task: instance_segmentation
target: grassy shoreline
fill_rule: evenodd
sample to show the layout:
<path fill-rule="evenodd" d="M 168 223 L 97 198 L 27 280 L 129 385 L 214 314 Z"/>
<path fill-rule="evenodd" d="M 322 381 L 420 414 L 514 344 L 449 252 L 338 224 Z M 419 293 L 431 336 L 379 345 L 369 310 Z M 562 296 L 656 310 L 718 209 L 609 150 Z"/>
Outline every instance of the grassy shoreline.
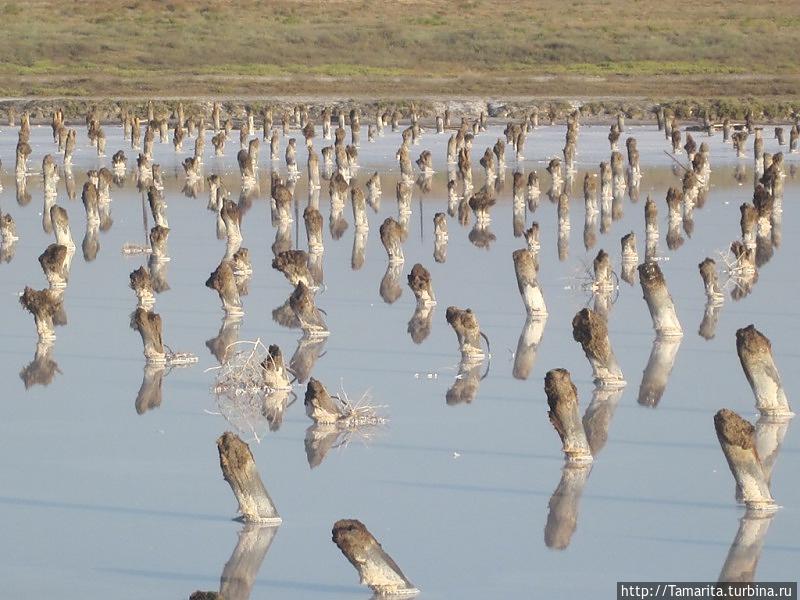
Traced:
<path fill-rule="evenodd" d="M 0 0 L 4 35 L 0 37 L 0 97 L 253 96 L 307 95 L 380 98 L 421 97 L 433 95 L 495 97 L 603 97 L 667 100 L 678 98 L 756 98 L 782 100 L 795 96 L 800 88 L 800 46 L 797 42 L 800 4 L 776 0 L 687 3 L 679 8 L 654 0 L 581 0 L 557 6 L 550 0 L 405 0 L 398 2 L 363 0 L 94 0 L 78 3 L 55 0 Z"/>

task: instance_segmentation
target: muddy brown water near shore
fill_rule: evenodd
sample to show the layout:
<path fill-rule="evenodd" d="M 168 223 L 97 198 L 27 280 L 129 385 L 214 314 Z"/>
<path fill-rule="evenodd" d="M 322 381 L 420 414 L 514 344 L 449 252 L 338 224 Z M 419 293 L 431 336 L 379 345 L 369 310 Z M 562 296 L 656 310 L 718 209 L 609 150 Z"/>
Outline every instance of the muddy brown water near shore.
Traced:
<path fill-rule="evenodd" d="M 426 132 L 411 158 L 430 148 L 436 170 L 429 193 L 415 187 L 398 300 L 389 305 L 378 292 L 388 264 L 377 230 L 385 217 L 396 215 L 397 132 L 368 144 L 363 126 L 358 178 L 362 185 L 375 169 L 381 173 L 383 194 L 378 215 L 371 211 L 363 267 L 352 270 L 354 227 L 349 201 L 343 214 L 349 225 L 339 240 L 330 238 L 327 182 L 320 194 L 325 246 L 324 289 L 317 298 L 332 331 L 312 372 L 332 390 L 343 387 L 352 398 L 368 390 L 390 419 L 388 425 L 329 453 L 311 470 L 304 443 L 311 421 L 303 414 L 301 386 L 275 432 L 264 419 L 225 421 L 211 391 L 216 360 L 206 347 L 223 325 L 218 297 L 202 285 L 224 253 L 204 191 L 186 198 L 180 160 L 192 153 L 156 143 L 154 161 L 163 166 L 170 227 L 167 291 L 156 295 L 156 310 L 164 319 L 164 339 L 173 349 L 198 354 L 200 363 L 165 375 L 161 404 L 139 414 L 136 403 L 145 367 L 140 337 L 127 325 L 136 302 L 127 275 L 147 261 L 119 252 L 125 242 L 144 243 L 141 195 L 131 179 L 135 155 L 117 127 L 107 127 L 107 157 L 98 160 L 81 128 L 72 168 L 78 199 L 68 200 L 62 172 L 56 202 L 67 209 L 77 247 L 65 296 L 66 325 L 58 328 L 50 357 L 59 365 L 50 384 L 25 387 L 19 373 L 34 359 L 37 341 L 32 319 L 18 304 L 23 286 L 46 286 L 36 258 L 53 239 L 42 230 L 41 158 L 55 149 L 49 127 L 33 127 L 27 205 L 16 202 L 13 164 L 16 128 L 0 129 L 0 209 L 14 216 L 20 237 L 12 261 L 0 264 L 0 310 L 5 317 L 0 346 L 4 404 L 1 509 L 6 526 L 0 548 L 5 589 L 13 597 L 78 596 L 85 598 L 187 597 L 194 589 L 216 589 L 244 525 L 234 521 L 236 504 L 220 474 L 214 440 L 239 425 L 284 522 L 276 532 L 243 533 L 252 563 L 270 546 L 252 585 L 251 598 L 367 598 L 370 594 L 330 540 L 330 526 L 341 517 L 361 519 L 427 598 L 541 597 L 564 598 L 611 596 L 616 580 L 716 580 L 744 515 L 713 429 L 712 414 L 725 406 L 755 422 L 754 399 L 736 357 L 734 330 L 752 323 L 769 337 L 791 403 L 799 383 L 796 340 L 800 332 L 795 257 L 800 254 L 799 181 L 786 174 L 780 242 L 749 295 L 734 302 L 728 290 L 712 340 L 697 335 L 706 304 L 697 264 L 739 238 L 739 204 L 752 199 L 752 139 L 741 162 L 719 134 L 709 139 L 712 174 L 708 199 L 694 211 L 694 230 L 675 251 L 667 249 L 666 187 L 679 184 L 663 133 L 648 125 L 627 128 L 639 143 L 643 175 L 638 203 L 625 198 L 622 215 L 589 251 L 584 246 L 583 173 L 610 157 L 606 127 L 582 127 L 579 136 L 578 171 L 571 196 L 569 245 L 566 260 L 558 260 L 556 207 L 547 197 L 546 161 L 563 147 L 564 127 L 542 127 L 528 136 L 522 169 L 538 171 L 542 194 L 537 211 L 525 219 L 541 223 L 540 280 L 549 313 L 527 380 L 511 375 L 526 314 L 516 286 L 511 253 L 525 242 L 512 234 L 511 174 L 516 164 L 509 147 L 504 187 L 493 210 L 489 250 L 469 241 L 470 228 L 450 217 L 446 263 L 433 262 L 433 214 L 447 211 L 445 136 Z M 655 337 L 639 283 L 620 282 L 609 316 L 609 338 L 628 384 L 618 396 L 607 397 L 608 436 L 579 495 L 576 526 L 547 509 L 563 475 L 560 443 L 547 418 L 543 377 L 552 367 L 568 368 L 577 386 L 582 414 L 592 399 L 591 370 L 571 332 L 571 318 L 592 299 L 579 285 L 598 250 L 604 248 L 620 273 L 620 236 L 635 230 L 640 261 L 644 256 L 644 200 L 649 193 L 659 206 L 660 263 L 684 331 L 665 390 L 655 407 L 637 402 Z M 262 143 L 259 194 L 250 201 L 241 228 L 254 265 L 237 339 L 278 343 L 287 357 L 295 351 L 301 332 L 279 326 L 271 317 L 292 291 L 282 275 L 270 268 L 275 230 L 270 224 L 268 196 L 270 165 L 285 173 L 283 160 L 272 164 Z M 772 472 L 772 494 L 781 506 L 765 536 L 756 574 L 759 581 L 795 578 L 800 550 L 800 447 L 792 421 Z M 491 342 L 491 364 L 471 403 L 448 405 L 445 397 L 457 378 L 458 344 L 443 315 L 449 304 L 473 308 Z M 86 222 L 79 194 L 87 169 L 106 165 L 120 147 L 130 156 L 125 187 L 111 189 L 113 227 L 100 233 L 97 257 L 87 263 L 81 251 Z M 429 268 L 438 302 L 428 338 L 416 345 L 407 331 L 415 300 L 404 279 L 416 261 Z M 220 173 L 235 200 L 239 193 L 235 135 L 220 159 L 206 146 L 204 174 Z M 307 248 L 301 213 L 307 202 L 304 148 L 297 156 L 302 174 L 294 191 L 301 218 L 290 226 L 295 247 Z M 484 182 L 477 158 L 503 133 L 495 126 L 477 136 L 472 152 L 475 184 Z M 733 179 L 736 166 L 747 169 L 744 185 Z M 764 150 L 779 150 L 768 132 Z M 786 171 L 800 159 L 786 154 Z"/>

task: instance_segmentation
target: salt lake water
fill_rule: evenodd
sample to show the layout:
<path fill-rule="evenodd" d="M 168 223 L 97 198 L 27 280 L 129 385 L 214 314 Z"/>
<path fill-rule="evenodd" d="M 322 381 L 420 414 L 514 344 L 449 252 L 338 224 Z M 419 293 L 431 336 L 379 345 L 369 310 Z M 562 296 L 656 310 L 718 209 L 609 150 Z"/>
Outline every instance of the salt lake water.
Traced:
<path fill-rule="evenodd" d="M 155 310 L 164 319 L 163 340 L 173 349 L 199 355 L 198 364 L 166 373 L 159 406 L 136 404 L 146 367 L 140 336 L 128 326 L 136 302 L 127 275 L 147 259 L 121 254 L 125 243 L 145 244 L 142 195 L 135 186 L 135 153 L 117 125 L 106 125 L 107 156 L 99 159 L 80 126 L 72 169 L 78 195 L 69 200 L 62 169 L 56 201 L 68 211 L 77 247 L 64 300 L 67 319 L 49 353 L 58 368 L 48 386 L 20 376 L 37 353 L 36 330 L 17 298 L 25 286 L 47 286 L 36 258 L 54 239 L 42 229 L 41 159 L 56 150 L 49 126 L 33 126 L 26 199 L 18 203 L 13 167 L 17 128 L 0 128 L 0 210 L 12 214 L 20 236 L 12 260 L 0 264 L 2 418 L 0 575 L 8 598 L 184 598 L 197 589 L 216 590 L 241 533 L 254 579 L 226 589 L 231 598 L 339 599 L 371 597 L 331 539 L 331 526 L 340 517 L 361 519 L 427 598 L 612 598 L 617 580 L 717 580 L 745 513 L 713 429 L 713 414 L 725 406 L 756 422 L 753 396 L 737 359 L 734 331 L 751 323 L 768 336 L 791 403 L 798 406 L 800 314 L 795 260 L 800 256 L 800 182 L 787 173 L 800 157 L 787 154 L 781 240 L 750 293 L 734 302 L 729 288 L 711 339 L 698 335 L 706 300 L 696 265 L 707 256 L 717 259 L 739 234 L 739 204 L 753 199 L 752 137 L 744 160 L 719 135 L 692 134 L 710 145 L 711 182 L 705 205 L 694 210 L 694 228 L 674 251 L 667 248 L 666 188 L 680 185 L 681 170 L 665 152 L 670 146 L 654 125 L 629 126 L 622 135 L 637 138 L 643 174 L 637 203 L 626 196 L 621 217 L 587 249 L 584 240 L 583 174 L 609 159 L 608 126 L 582 126 L 571 201 L 569 245 L 559 258 L 556 206 L 548 197 L 547 161 L 563 148 L 564 126 L 540 127 L 528 135 L 524 162 L 516 163 L 511 147 L 490 226 L 494 239 L 480 247 L 469 240 L 474 218 L 466 227 L 450 216 L 446 262 L 434 262 L 433 215 L 447 210 L 446 136 L 427 131 L 411 154 L 432 150 L 436 172 L 427 193 L 415 185 L 398 298 L 390 304 L 379 294 L 388 263 L 377 231 L 386 216 L 396 216 L 398 131 L 368 142 L 363 128 L 357 180 L 363 185 L 374 170 L 381 174 L 383 195 L 377 214 L 368 208 L 370 225 L 362 267 L 353 269 L 354 227 L 348 201 L 344 215 L 350 225 L 337 240 L 330 237 L 327 181 L 319 195 L 324 218 L 324 287 L 316 297 L 331 329 L 311 372 L 333 392 L 344 388 L 351 399 L 368 391 L 389 422 L 330 451 L 311 469 L 305 443 L 311 423 L 303 410 L 303 385 L 278 424 L 217 402 L 209 341 L 256 340 L 279 345 L 288 359 L 298 347 L 301 331 L 283 327 L 271 316 L 293 290 L 271 264 L 276 231 L 270 222 L 269 180 L 272 167 L 285 176 L 284 160 L 272 162 L 262 141 L 258 191 L 244 201 L 243 237 L 254 264 L 241 323 L 224 323 L 218 296 L 203 284 L 224 255 L 225 243 L 217 239 L 206 186 L 188 198 L 181 161 L 192 153 L 193 139 L 186 140 L 183 153 L 156 141 L 153 161 L 162 165 L 170 228 L 167 289 L 157 295 Z M 594 302 L 582 287 L 597 251 L 605 249 L 620 272 L 620 236 L 635 231 L 640 259 L 644 257 L 644 200 L 649 195 L 658 203 L 661 234 L 658 256 L 684 330 L 661 400 L 640 403 L 640 385 L 656 339 L 639 282 L 620 281 L 609 314 L 610 340 L 628 384 L 622 392 L 598 398 L 608 424 L 606 440 L 572 502 L 576 522 L 547 515 L 564 466 L 559 440 L 548 419 L 542 378 L 549 369 L 563 367 L 573 374 L 582 413 L 593 399 L 592 371 L 570 329 L 574 313 Z M 790 422 L 770 477 L 773 496 L 781 506 L 764 534 L 755 577 L 763 581 L 795 579 L 800 571 L 800 450 L 796 423 Z M 540 281 L 549 314 L 544 323 L 528 323 L 516 284 L 511 253 L 526 244 L 512 226 L 511 174 L 517 168 L 538 173 L 543 197 L 525 222 L 541 224 Z M 277 529 L 245 528 L 235 520 L 237 504 L 220 472 L 215 439 L 229 429 L 247 441 L 284 523 Z M 111 188 L 113 226 L 99 233 L 99 252 L 87 262 L 80 247 L 86 224 L 80 193 L 87 170 L 107 165 L 118 148 L 129 156 L 125 186 Z M 458 383 L 458 342 L 444 315 L 447 306 L 472 307 L 491 344 L 491 358 L 482 364 L 474 395 L 447 403 L 448 390 Z M 416 302 L 404 279 L 417 261 L 430 270 L 437 300 L 428 337 L 416 343 L 407 330 Z M 235 201 L 240 189 L 235 131 L 223 157 L 214 157 L 209 134 L 202 174 L 220 174 Z M 296 129 L 301 174 L 294 191 L 298 217 L 290 228 L 295 248 L 307 249 L 302 213 L 309 199 L 302 134 Z M 503 133 L 498 124 L 474 138 L 473 170 L 476 187 L 484 182 L 478 159 Z M 514 368 L 526 336 L 539 341 L 532 364 Z M 765 127 L 765 151 L 781 149 Z M 746 170 L 742 183 L 733 176 L 738 166 Z M 317 126 L 316 148 L 325 146 Z"/>

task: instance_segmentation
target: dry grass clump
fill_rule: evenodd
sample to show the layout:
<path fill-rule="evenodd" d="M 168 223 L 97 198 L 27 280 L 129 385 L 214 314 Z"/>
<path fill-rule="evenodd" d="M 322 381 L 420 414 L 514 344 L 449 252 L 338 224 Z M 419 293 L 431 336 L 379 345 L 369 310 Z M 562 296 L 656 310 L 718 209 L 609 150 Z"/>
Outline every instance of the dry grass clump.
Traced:
<path fill-rule="evenodd" d="M 249 441 L 261 442 L 259 432 L 267 430 L 275 431 L 281 426 L 285 409 L 297 399 L 290 389 L 277 390 L 267 386 L 264 378 L 265 370 L 262 364 L 269 356 L 268 350 L 259 338 L 254 341 L 238 341 L 230 345 L 227 349 L 237 348 L 222 365 L 206 370 L 215 372 L 214 384 L 211 389 L 215 396 L 219 413 L 244 437 Z"/>
<path fill-rule="evenodd" d="M 380 414 L 380 409 L 386 409 L 385 405 L 374 405 L 371 390 L 366 390 L 357 400 L 351 401 L 343 387 L 341 387 L 339 396 L 331 396 L 339 402 L 342 416 L 336 423 L 340 428 L 350 430 L 355 430 L 365 426 L 375 426 L 387 424 L 388 420 Z"/>
<path fill-rule="evenodd" d="M 752 264 L 747 261 L 744 256 L 737 257 L 730 249 L 724 251 L 718 250 L 717 255 L 724 264 L 723 272 L 727 277 L 723 287 L 729 287 L 736 284 L 737 280 L 752 274 L 754 270 Z"/>
<path fill-rule="evenodd" d="M 223 364 L 206 370 L 214 372 L 214 382 L 210 390 L 215 396 L 219 412 L 237 431 L 260 443 L 259 431 L 267 429 L 274 431 L 280 427 L 284 412 L 297 398 L 291 386 L 278 389 L 269 387 L 265 382 L 264 362 L 271 359 L 267 348 L 259 338 L 254 341 L 240 340 L 228 347 L 235 350 Z M 369 389 L 353 401 L 342 388 L 338 396 L 332 396 L 338 403 L 342 417 L 334 424 L 343 434 L 339 445 L 347 445 L 352 438 L 370 439 L 372 435 L 367 429 L 374 426 L 384 425 L 388 420 L 379 413 L 385 406 L 374 405 Z"/>
<path fill-rule="evenodd" d="M 615 302 L 619 293 L 619 277 L 615 270 L 611 270 L 611 277 L 608 281 L 602 282 L 596 281 L 592 265 L 584 261 L 581 265 L 576 267 L 564 288 L 565 289 L 600 295 L 613 294 L 613 302 Z"/>
<path fill-rule="evenodd" d="M 242 340 L 230 345 L 228 349 L 235 347 L 239 348 L 222 365 L 208 369 L 208 371 L 215 371 L 215 383 L 211 390 L 218 395 L 222 394 L 241 397 L 271 390 L 266 386 L 264 378 L 265 370 L 262 364 L 269 356 L 269 352 L 260 339 L 253 341 Z"/>

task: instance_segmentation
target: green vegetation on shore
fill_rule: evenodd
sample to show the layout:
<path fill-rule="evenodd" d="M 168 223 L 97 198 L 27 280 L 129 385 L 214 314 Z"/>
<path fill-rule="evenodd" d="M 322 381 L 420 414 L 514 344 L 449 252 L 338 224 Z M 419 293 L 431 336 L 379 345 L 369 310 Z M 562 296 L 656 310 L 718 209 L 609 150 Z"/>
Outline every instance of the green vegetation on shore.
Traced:
<path fill-rule="evenodd" d="M 464 93 L 485 95 L 576 94 L 623 96 L 669 94 L 688 96 L 790 96 L 800 80 L 800 45 L 797 41 L 800 2 L 732 0 L 675 4 L 645 0 L 577 0 L 569 4 L 540 0 L 519 3 L 508 0 L 410 0 L 398 3 L 379 0 L 240 0 L 232 3 L 219 0 L 90 0 L 82 2 L 0 0 L 4 35 L 0 37 L 0 94 L 7 96 L 153 93 L 162 95 L 312 93 L 384 94 L 398 88 L 420 94 Z"/>

